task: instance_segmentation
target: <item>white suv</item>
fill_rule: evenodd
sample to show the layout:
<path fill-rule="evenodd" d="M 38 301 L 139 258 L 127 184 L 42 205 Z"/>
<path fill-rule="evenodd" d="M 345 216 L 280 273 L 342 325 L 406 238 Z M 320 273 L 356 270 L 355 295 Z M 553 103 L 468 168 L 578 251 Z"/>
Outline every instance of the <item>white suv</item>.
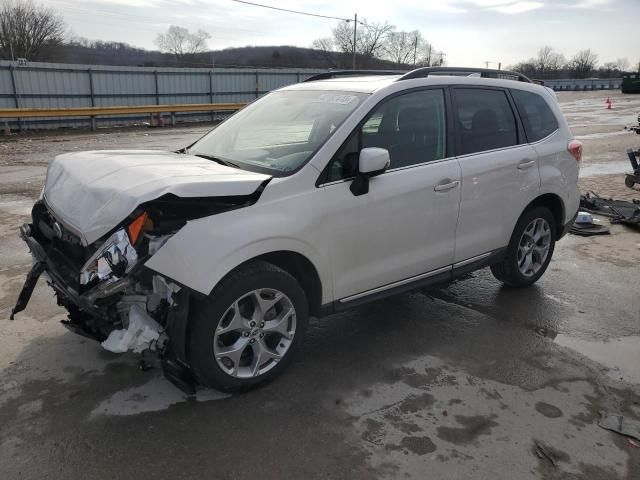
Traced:
<path fill-rule="evenodd" d="M 334 73 L 274 91 L 242 109 L 192 145 L 180 151 L 97 151 L 60 155 L 50 162 L 42 197 L 33 207 L 32 222 L 20 230 L 36 260 L 13 312 L 23 311 L 39 275 L 44 272 L 59 301 L 70 313 L 66 327 L 99 340 L 111 351 L 156 351 L 161 355 L 166 376 L 186 390 L 197 383 L 229 391 L 249 387 L 280 374 L 302 342 L 309 316 L 321 316 L 394 294 L 447 281 L 489 265 L 494 275 L 508 286 L 529 286 L 544 273 L 552 257 L 555 241 L 564 236 L 579 206 L 578 175 L 582 146 L 573 139 L 552 91 L 517 73 L 487 70 L 426 68 L 399 75 L 349 76 L 349 72 Z"/>

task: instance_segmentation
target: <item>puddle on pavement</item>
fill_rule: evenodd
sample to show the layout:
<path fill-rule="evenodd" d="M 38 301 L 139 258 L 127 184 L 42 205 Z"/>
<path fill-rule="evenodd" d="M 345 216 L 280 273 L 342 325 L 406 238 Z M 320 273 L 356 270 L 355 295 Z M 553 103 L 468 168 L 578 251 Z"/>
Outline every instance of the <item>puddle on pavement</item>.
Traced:
<path fill-rule="evenodd" d="M 621 379 L 629 383 L 640 384 L 640 369 L 637 368 L 640 363 L 640 336 L 629 336 L 609 339 L 600 341 L 598 340 L 584 340 L 562 334 L 555 336 L 555 342 L 561 346 L 570 348 L 589 358 L 590 359 L 603 365 L 609 369 L 609 375 L 613 378 L 617 380 Z"/>
<path fill-rule="evenodd" d="M 626 173 L 631 171 L 631 166 L 629 162 L 615 161 L 616 162 L 596 163 L 582 166 L 579 173 L 579 177 L 583 178 L 586 177 L 591 177 L 603 175 L 617 174 Z"/>
<path fill-rule="evenodd" d="M 90 414 L 91 419 L 100 416 L 125 416 L 165 410 L 172 405 L 193 400 L 197 402 L 203 402 L 227 398 L 232 395 L 210 389 L 200 389 L 195 396 L 187 395 L 162 377 L 156 377 L 143 385 L 122 391 L 114 394 L 100 403 Z"/>

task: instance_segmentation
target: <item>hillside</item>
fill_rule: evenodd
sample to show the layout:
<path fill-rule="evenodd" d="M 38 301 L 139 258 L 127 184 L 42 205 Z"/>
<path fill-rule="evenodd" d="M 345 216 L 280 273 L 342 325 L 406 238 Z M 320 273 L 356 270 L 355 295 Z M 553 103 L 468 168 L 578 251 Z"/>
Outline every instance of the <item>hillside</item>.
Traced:
<path fill-rule="evenodd" d="M 92 46 L 86 46 L 75 43 L 58 46 L 52 51 L 46 53 L 48 61 L 70 63 L 104 65 L 173 67 L 177 66 L 192 67 L 209 67 L 214 61 L 216 66 L 263 67 L 327 68 L 351 68 L 353 57 L 349 54 L 334 52 L 326 52 L 319 50 L 290 46 L 251 46 L 213 51 L 185 56 L 179 59 L 170 54 L 136 48 L 123 43 L 103 42 L 95 42 Z M 358 56 L 356 68 L 401 69 L 410 69 L 408 65 L 401 66 L 389 61 Z"/>

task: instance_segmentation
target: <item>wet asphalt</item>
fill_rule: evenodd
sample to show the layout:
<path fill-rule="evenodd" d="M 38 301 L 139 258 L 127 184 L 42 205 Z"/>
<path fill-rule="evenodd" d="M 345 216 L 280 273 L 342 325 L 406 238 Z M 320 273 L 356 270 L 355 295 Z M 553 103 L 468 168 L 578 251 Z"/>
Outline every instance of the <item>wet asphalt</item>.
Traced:
<path fill-rule="evenodd" d="M 7 317 L 31 262 L 17 235 L 17 225 L 26 220 L 45 166 L 34 163 L 33 188 L 16 176 L 15 163 L 3 165 L 0 201 L 0 479 L 121 479 L 140 478 L 203 479 L 285 478 L 586 479 L 640 479 L 640 450 L 629 439 L 597 427 L 599 412 L 616 413 L 640 421 L 640 232 L 613 225 L 611 236 L 594 238 L 568 237 L 559 242 L 549 270 L 535 286 L 521 290 L 502 287 L 485 269 L 447 287 L 405 294 L 330 317 L 312 320 L 303 353 L 279 379 L 252 392 L 228 395 L 206 389 L 189 398 L 162 378 L 158 370 L 141 371 L 134 355 L 111 355 L 94 342 L 67 332 L 58 322 L 66 317 L 41 280 L 28 309 L 11 322 Z M 152 134 L 149 144 L 185 141 L 201 133 L 196 129 L 171 130 L 168 137 Z M 90 143 L 94 137 L 87 134 L 79 143 Z M 52 141 L 50 151 L 61 147 Z"/>

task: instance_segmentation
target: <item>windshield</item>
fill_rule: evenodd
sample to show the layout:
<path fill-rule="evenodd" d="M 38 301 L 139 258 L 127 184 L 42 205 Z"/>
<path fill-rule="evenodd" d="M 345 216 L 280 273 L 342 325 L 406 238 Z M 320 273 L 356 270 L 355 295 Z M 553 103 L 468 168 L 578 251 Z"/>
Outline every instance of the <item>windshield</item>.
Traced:
<path fill-rule="evenodd" d="M 366 95 L 361 93 L 326 91 L 276 91 L 251 104 L 228 119 L 197 142 L 187 152 L 191 154 L 215 158 L 250 169 L 252 166 L 284 174 L 296 170 L 311 158 L 315 151 L 321 147 L 340 124 L 351 114 Z"/>

